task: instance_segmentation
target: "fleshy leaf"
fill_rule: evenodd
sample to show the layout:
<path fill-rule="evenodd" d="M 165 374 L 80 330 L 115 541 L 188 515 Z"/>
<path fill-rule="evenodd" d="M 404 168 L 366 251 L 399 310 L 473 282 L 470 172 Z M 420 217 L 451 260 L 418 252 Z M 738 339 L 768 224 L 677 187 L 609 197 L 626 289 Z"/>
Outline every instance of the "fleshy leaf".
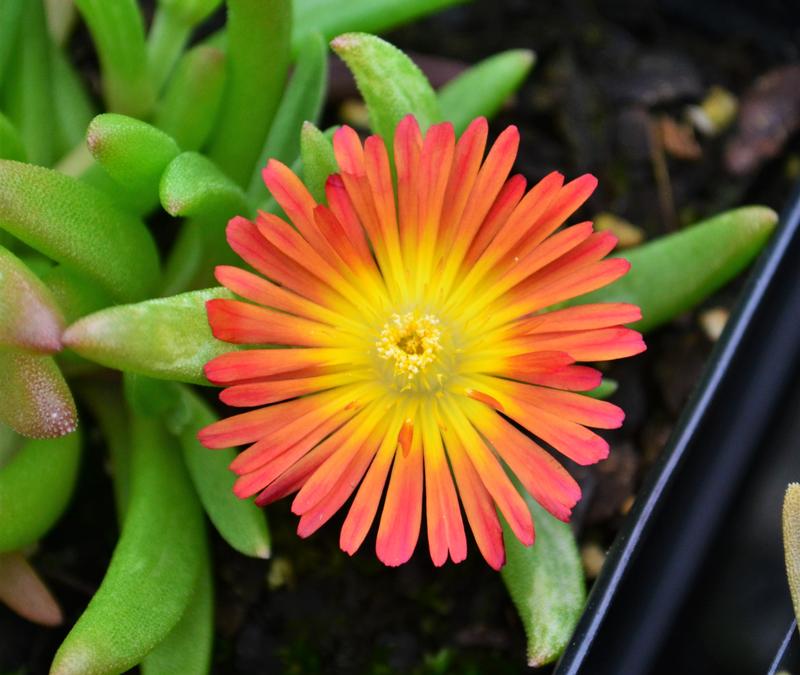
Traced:
<path fill-rule="evenodd" d="M 5 83 L 6 71 L 8 66 L 16 44 L 16 39 L 21 21 L 26 0 L 4 0 L 0 5 L 0 84 L 5 89 L 4 81 Z"/>
<path fill-rule="evenodd" d="M 120 114 L 108 113 L 99 115 L 93 119 L 87 131 L 87 144 L 95 159 L 124 190 L 131 193 L 144 211 L 158 202 L 158 187 L 161 176 L 168 164 L 181 152 L 175 140 L 162 131 L 142 121 Z"/>
<path fill-rule="evenodd" d="M 532 51 L 524 49 L 516 49 L 494 55 L 480 62 L 446 84 L 437 93 L 443 119 L 451 121 L 457 134 L 462 133 L 473 119 L 482 116 L 491 118 L 498 112 L 509 96 L 519 88 L 535 63 L 535 55 Z"/>
<path fill-rule="evenodd" d="M 55 116 L 55 128 L 58 140 L 59 155 L 63 155 L 73 150 L 74 147 L 83 142 L 87 126 L 94 115 L 93 106 L 76 71 L 59 46 L 52 44 L 50 50 L 52 93 L 51 113 Z"/>
<path fill-rule="evenodd" d="M 151 77 L 158 91 L 170 75 L 176 62 L 184 50 L 194 27 L 205 19 L 221 4 L 221 0 L 159 0 L 147 40 L 147 48 Z"/>
<path fill-rule="evenodd" d="M 81 182 L 57 172 L 18 162 L 0 160 L 0 226 L 32 247 L 59 262 L 78 269 L 95 280 L 120 300 L 131 301 L 147 296 L 158 283 L 158 258 L 156 248 L 151 236 L 141 221 L 118 208 L 107 195 Z"/>
<path fill-rule="evenodd" d="M 586 595 L 583 570 L 572 530 L 569 525 L 557 520 L 536 503 L 534 499 L 520 488 L 521 493 L 531 509 L 536 530 L 536 538 L 533 546 L 527 547 L 522 544 L 503 520 L 504 538 L 507 560 L 501 571 L 501 575 L 520 616 L 527 636 L 529 666 L 536 667 L 552 662 L 560 655 L 570 638 L 582 611 Z"/>
<path fill-rule="evenodd" d="M 207 544 L 201 553 L 197 551 L 200 567 L 195 588 L 189 604 L 180 620 L 172 630 L 144 659 L 140 666 L 143 675 L 162 675 L 173 673 L 205 675 L 211 671 L 214 619 L 212 570 Z"/>
<path fill-rule="evenodd" d="M 321 111 L 327 83 L 327 45 L 319 33 L 312 33 L 303 40 L 300 46 L 295 67 L 256 165 L 248 190 L 251 198 L 265 192 L 261 171 L 268 159 L 273 158 L 290 165 L 297 159 L 300 148 L 299 132 L 304 122 L 317 120 Z"/>
<path fill-rule="evenodd" d="M 784 498 L 782 518 L 783 530 L 783 538 L 787 576 L 793 605 L 796 617 L 800 617 L 800 484 L 792 483 L 788 485 Z"/>
<path fill-rule="evenodd" d="M 389 43 L 375 36 L 362 33 L 346 33 L 331 41 L 331 48 L 342 58 L 353 73 L 358 87 L 368 108 L 372 131 L 383 138 L 387 146 L 391 149 L 396 126 L 405 115 L 413 112 L 423 132 L 431 124 L 440 121 L 441 115 L 436 95 L 427 79 L 415 64 L 401 51 Z"/>
<path fill-rule="evenodd" d="M 631 326 L 641 331 L 651 330 L 694 307 L 745 269 L 767 243 L 777 223 L 777 214 L 769 208 L 758 206 L 748 206 L 725 212 L 674 234 L 668 235 L 620 254 L 631 262 L 631 271 L 612 285 L 583 296 L 568 304 L 582 304 L 592 302 L 627 302 L 641 306 L 643 319 Z"/>
<path fill-rule="evenodd" d="M 9 119 L 0 112 L 0 159 L 6 159 L 20 161 L 25 161 L 26 157 L 25 149 L 19 134 Z"/>
<path fill-rule="evenodd" d="M 294 44 L 298 45 L 307 32 L 316 31 L 322 33 L 327 40 L 345 31 L 361 31 L 367 33 L 377 33 L 403 24 L 453 5 L 461 3 L 466 0 L 348 0 L 344 3 L 340 0 L 294 0 Z"/>
<path fill-rule="evenodd" d="M 52 357 L 33 355 L 16 351 L 0 350 L 0 422 L 6 424 L 22 435 L 32 438 L 55 438 L 69 433 L 77 429 L 77 412 L 69 389 L 58 367 Z"/>
<path fill-rule="evenodd" d="M 27 350 L 39 353 L 52 353 L 60 350 L 61 346 L 60 338 L 64 327 L 64 319 L 55 299 L 44 283 L 32 273 L 22 261 L 0 245 L 0 348 L 7 348 Z"/>
<path fill-rule="evenodd" d="M 178 433 L 183 451 L 183 456 L 206 512 L 223 538 L 238 551 L 251 557 L 268 558 L 270 553 L 270 540 L 263 511 L 251 501 L 238 499 L 232 491 L 236 476 L 228 467 L 237 454 L 234 449 L 218 450 L 209 450 L 201 445 L 197 439 L 197 431 L 218 420 L 209 407 L 195 394 L 186 387 L 181 388 L 184 405 L 188 406 L 189 417 Z"/>
<path fill-rule="evenodd" d="M 221 109 L 210 151 L 211 158 L 242 187 L 247 186 L 281 97 L 288 69 L 290 54 L 291 0 L 228 0 L 227 43 L 227 76 Z"/>
<path fill-rule="evenodd" d="M 66 329 L 62 342 L 83 357 L 108 367 L 161 379 L 167 379 L 199 384 L 209 384 L 202 371 L 205 363 L 223 353 L 231 351 L 236 348 L 213 337 L 206 317 L 205 302 L 211 298 L 232 297 L 225 289 L 215 288 L 127 305 L 115 306 L 85 317 Z"/>
<path fill-rule="evenodd" d="M 180 147 L 186 150 L 199 150 L 205 143 L 212 129 L 220 106 L 225 78 L 225 55 L 223 51 L 211 46 L 200 45 L 190 50 L 181 58 L 156 109 L 154 121 L 155 125 L 173 137 Z"/>
<path fill-rule="evenodd" d="M 77 432 L 53 439 L 26 440 L 13 455 L 9 463 L 0 470 L 0 552 L 20 550 L 36 542 L 49 531 L 61 516 L 69 503 L 77 479 L 81 450 L 81 435 Z"/>
<path fill-rule="evenodd" d="M 303 124 L 300 140 L 302 167 L 304 182 L 315 199 L 320 203 L 325 203 L 325 184 L 328 176 L 338 171 L 338 167 L 330 138 L 309 121 Z"/>
<path fill-rule="evenodd" d="M 89 28 L 100 60 L 104 93 L 108 108 L 112 111 L 141 118 L 149 114 L 155 99 L 155 92 L 149 78 L 148 63 L 146 56 L 143 20 L 136 0 L 74 0 Z"/>
<path fill-rule="evenodd" d="M 195 152 L 185 152 L 174 159 L 166 168 L 161 179 L 160 188 L 160 196 L 162 205 L 167 212 L 174 216 L 202 216 L 204 221 L 217 221 L 218 229 L 222 230 L 229 216 L 237 213 L 248 214 L 251 209 L 241 188 L 223 173 L 211 160 Z"/>
<path fill-rule="evenodd" d="M 0 602 L 5 604 L 20 616 L 32 622 L 48 627 L 60 625 L 63 620 L 62 612 L 57 602 L 44 583 L 23 555 L 17 552 L 10 553 L 0 553 Z"/>
<path fill-rule="evenodd" d="M 40 275 L 42 280 L 48 288 L 62 312 L 67 322 L 71 323 L 84 316 L 114 304 L 112 297 L 90 279 L 77 271 L 61 265 L 57 265 L 50 268 Z"/>
<path fill-rule="evenodd" d="M 57 652 L 51 670 L 51 675 L 123 672 L 139 663 L 178 623 L 191 601 L 198 578 L 205 545 L 205 536 L 202 512 L 175 444 L 154 419 L 133 416 L 130 495 L 120 537 L 101 585 Z"/>
<path fill-rule="evenodd" d="M 14 45 L 7 81 L 2 88 L 5 99 L 4 110 L 17 129 L 24 144 L 29 161 L 45 166 L 55 161 L 55 128 L 51 96 L 50 47 L 42 0 L 28 0 L 24 5 L 22 18 L 16 38 L 11 40 Z"/>

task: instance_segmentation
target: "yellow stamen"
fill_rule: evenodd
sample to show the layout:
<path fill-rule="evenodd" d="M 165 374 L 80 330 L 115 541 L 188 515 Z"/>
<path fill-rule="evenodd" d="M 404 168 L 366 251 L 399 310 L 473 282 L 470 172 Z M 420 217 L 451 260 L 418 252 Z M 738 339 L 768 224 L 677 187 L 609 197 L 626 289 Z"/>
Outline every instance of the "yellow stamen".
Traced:
<path fill-rule="evenodd" d="M 405 377 L 410 381 L 425 370 L 429 364 L 435 361 L 442 346 L 440 341 L 441 331 L 438 318 L 430 314 L 421 315 L 415 311 L 400 315 L 395 313 L 384 326 L 376 343 L 378 353 L 381 358 L 394 361 L 394 374 Z"/>

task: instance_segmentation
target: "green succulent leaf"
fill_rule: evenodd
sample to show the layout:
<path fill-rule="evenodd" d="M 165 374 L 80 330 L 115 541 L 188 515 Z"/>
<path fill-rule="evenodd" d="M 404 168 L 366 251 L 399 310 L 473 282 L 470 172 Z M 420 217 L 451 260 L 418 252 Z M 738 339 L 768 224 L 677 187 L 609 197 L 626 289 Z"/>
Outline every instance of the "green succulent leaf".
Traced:
<path fill-rule="evenodd" d="M 146 211 L 158 203 L 158 192 L 161 176 L 167 166 L 180 152 L 179 146 L 169 135 L 149 124 L 125 115 L 107 113 L 96 116 L 88 128 L 86 136 L 88 146 L 95 159 L 119 185 L 121 189 L 131 194 L 133 201 L 141 206 L 141 210 Z"/>
<path fill-rule="evenodd" d="M 21 21 L 26 0 L 4 0 L 0 5 L 0 85 L 4 85 L 7 68 L 11 59 L 16 43 L 16 39 Z M 5 89 L 5 85 L 1 88 Z"/>
<path fill-rule="evenodd" d="M 26 157 L 26 152 L 21 137 L 11 121 L 4 115 L 0 111 L 0 159 L 4 159 L 20 161 L 25 161 Z"/>
<path fill-rule="evenodd" d="M 389 148 L 391 148 L 396 126 L 405 115 L 411 113 L 415 115 L 423 131 L 432 124 L 441 120 L 441 113 L 436 95 L 427 79 L 415 64 L 401 51 L 387 42 L 375 36 L 362 33 L 346 33 L 331 41 L 331 48 L 341 57 L 352 72 L 368 109 L 372 130 L 383 138 Z"/>
<path fill-rule="evenodd" d="M 151 78 L 157 92 L 161 89 L 187 45 L 193 28 L 217 8 L 222 0 L 200 1 L 162 0 L 158 4 L 147 40 L 147 49 Z"/>
<path fill-rule="evenodd" d="M 58 650 L 51 669 L 51 675 L 123 672 L 136 665 L 175 628 L 191 602 L 197 583 L 206 546 L 202 511 L 174 442 L 155 419 L 133 415 L 130 467 L 130 494 L 119 540 L 104 578 L 98 590 Z"/>
<path fill-rule="evenodd" d="M 643 318 L 632 326 L 641 331 L 651 330 L 694 307 L 745 269 L 761 250 L 769 239 L 777 222 L 777 214 L 769 208 L 758 206 L 748 206 L 725 212 L 678 232 L 626 251 L 621 255 L 631 262 L 631 271 L 619 280 L 607 287 L 581 297 L 570 304 L 582 304 L 586 302 L 631 302 L 641 307 Z"/>
<path fill-rule="evenodd" d="M 188 606 L 180 620 L 168 635 L 145 657 L 140 666 L 143 675 L 166 675 L 177 673 L 184 675 L 204 675 L 211 670 L 214 619 L 213 608 L 213 585 L 211 564 L 207 543 L 202 553 L 198 550 L 200 568 L 196 585 Z"/>
<path fill-rule="evenodd" d="M 60 350 L 61 345 L 60 337 L 64 327 L 64 319 L 57 303 L 45 284 L 18 258 L 0 245 L 0 348 L 10 349 L 18 349 L 40 353 L 52 353 Z"/>
<path fill-rule="evenodd" d="M 21 444 L 8 463 L 0 471 L 0 552 L 20 550 L 38 541 L 57 521 L 67 507 L 75 486 L 80 461 L 81 447 L 81 436 L 77 431 L 58 438 L 14 441 Z"/>
<path fill-rule="evenodd" d="M 77 412 L 68 385 L 52 357 L 35 355 L 17 351 L 0 350 L 0 422 L 6 424 L 19 434 L 32 438 L 55 438 L 73 432 L 77 426 Z"/>
<path fill-rule="evenodd" d="M 211 145 L 210 156 L 224 171 L 243 187 L 247 186 L 281 98 L 290 60 L 291 0 L 228 0 L 227 43 L 227 78 L 216 131 Z"/>
<path fill-rule="evenodd" d="M 150 300 L 136 304 L 115 306 L 85 317 L 67 328 L 63 336 L 63 343 L 85 358 L 105 366 L 152 377 L 198 384 L 209 384 L 203 373 L 203 367 L 210 359 L 237 348 L 213 337 L 205 314 L 205 302 L 211 298 L 232 297 L 226 289 L 214 288 L 169 297 Z"/>
<path fill-rule="evenodd" d="M 796 617 L 800 617 L 800 483 L 790 483 L 787 488 L 784 498 L 782 516 L 783 539 L 785 554 L 786 571 L 793 605 Z"/>
<path fill-rule="evenodd" d="M 294 44 L 299 45 L 306 32 L 319 31 L 327 40 L 345 31 L 359 31 L 367 33 L 378 33 L 403 24 L 425 15 L 434 13 L 450 6 L 464 2 L 466 0 L 348 0 L 344 3 L 339 0 L 294 0 Z"/>
<path fill-rule="evenodd" d="M 263 511 L 250 500 L 241 500 L 232 492 L 236 476 L 227 468 L 237 454 L 234 449 L 210 450 L 202 446 L 197 439 L 198 430 L 218 420 L 216 415 L 199 397 L 186 387 L 181 387 L 182 401 L 189 411 L 188 419 L 180 427 L 178 434 L 182 446 L 184 459 L 194 482 L 197 491 L 208 515 L 223 538 L 238 551 L 251 557 L 268 558 L 270 553 L 270 540 Z"/>
<path fill-rule="evenodd" d="M 104 94 L 109 110 L 140 118 L 145 117 L 151 110 L 155 100 L 155 90 L 150 80 L 145 44 L 143 20 L 136 0 L 74 0 L 89 28 L 100 60 Z"/>
<path fill-rule="evenodd" d="M 180 60 L 155 111 L 154 124 L 174 138 L 180 147 L 186 150 L 198 150 L 204 145 L 210 134 L 219 110 L 225 81 L 225 55 L 223 51 L 213 46 L 200 45 L 188 51 Z"/>
<path fill-rule="evenodd" d="M 21 553 L 17 552 L 0 553 L 0 602 L 6 605 L 20 616 L 35 623 L 46 626 L 56 626 L 62 623 L 63 617 L 61 610 L 52 594 L 31 565 Z"/>
<path fill-rule="evenodd" d="M 29 161 L 45 166 L 52 164 L 55 159 L 55 125 L 52 109 L 51 88 L 50 47 L 42 0 L 29 0 L 24 5 L 22 18 L 17 37 L 11 41 L 15 46 L 9 69 L 7 83 L 3 85 L 4 109 L 20 134 Z"/>
<path fill-rule="evenodd" d="M 332 174 L 338 172 L 338 167 L 330 138 L 310 122 L 305 122 L 302 127 L 300 140 L 302 169 L 305 184 L 316 201 L 320 203 L 325 203 L 325 186 L 327 178 Z"/>
<path fill-rule="evenodd" d="M 73 150 L 75 146 L 83 143 L 86 129 L 95 113 L 91 102 L 78 74 L 60 48 L 52 43 L 50 52 L 52 83 L 52 92 L 51 112 L 55 117 L 55 126 L 58 154 L 62 156 Z"/>
<path fill-rule="evenodd" d="M 151 236 L 142 222 L 117 207 L 107 195 L 79 181 L 54 171 L 18 162 L 0 160 L 0 226 L 22 241 L 53 259 L 83 272 L 120 300 L 131 301 L 147 296 L 157 284 L 159 275 L 157 250 Z"/>
<path fill-rule="evenodd" d="M 59 265 L 55 265 L 40 273 L 40 277 L 51 293 L 62 313 L 67 323 L 71 323 L 84 316 L 114 304 L 113 298 L 89 278 L 73 269 Z"/>
<path fill-rule="evenodd" d="M 438 91 L 438 98 L 443 118 L 452 122 L 457 134 L 462 133 L 473 119 L 482 116 L 491 118 L 498 112 L 509 96 L 519 88 L 526 78 L 535 62 L 535 55 L 532 51 L 524 49 L 516 49 L 494 55 L 480 62 L 446 84 Z"/>
<path fill-rule="evenodd" d="M 227 218 L 236 213 L 248 214 L 251 210 L 244 193 L 240 187 L 223 173 L 211 160 L 195 152 L 185 152 L 174 159 L 166 168 L 160 181 L 160 196 L 162 205 L 167 212 L 174 216 L 196 216 L 219 225 L 219 229 L 223 229 Z"/>
<path fill-rule="evenodd" d="M 256 165 L 248 190 L 249 197 L 254 198 L 265 190 L 260 171 L 272 157 L 290 166 L 297 158 L 300 150 L 300 129 L 305 121 L 316 121 L 321 111 L 327 82 L 327 46 L 320 33 L 311 33 L 301 42 L 295 67 Z"/>
<path fill-rule="evenodd" d="M 619 385 L 617 381 L 610 378 L 606 378 L 604 377 L 599 385 L 595 389 L 585 392 L 585 395 L 600 399 L 606 399 L 612 396 L 617 390 Z"/>
<path fill-rule="evenodd" d="M 524 626 L 528 643 L 528 664 L 533 667 L 542 666 L 558 658 L 571 636 L 583 608 L 586 595 L 583 570 L 572 530 L 569 525 L 557 520 L 536 503 L 534 499 L 517 484 L 532 512 L 536 528 L 536 541 L 531 547 L 525 547 L 515 536 L 504 521 L 503 525 L 507 562 L 501 571 L 501 575 Z"/>

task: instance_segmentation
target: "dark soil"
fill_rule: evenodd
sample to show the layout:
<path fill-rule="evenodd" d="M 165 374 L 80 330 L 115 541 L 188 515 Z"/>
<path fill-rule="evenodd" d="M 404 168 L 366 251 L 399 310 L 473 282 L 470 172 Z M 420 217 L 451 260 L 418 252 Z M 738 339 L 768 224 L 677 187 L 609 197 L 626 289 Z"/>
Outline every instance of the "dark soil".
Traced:
<path fill-rule="evenodd" d="M 479 0 L 395 32 L 388 37 L 401 48 L 466 64 L 506 49 L 520 47 L 536 50 L 538 62 L 528 82 L 492 125 L 493 133 L 512 122 L 523 132 L 518 170 L 534 181 L 555 168 L 569 176 L 588 171 L 600 177 L 600 188 L 584 212 L 611 212 L 639 226 L 648 239 L 742 203 L 763 203 L 780 209 L 800 171 L 800 148 L 784 109 L 796 110 L 800 88 L 776 84 L 778 94 L 755 91 L 774 120 L 754 136 L 746 118 L 714 138 L 691 132 L 685 124 L 686 106 L 699 104 L 715 84 L 741 98 L 760 76 L 800 58 L 800 36 L 789 2 L 692 2 L 688 0 L 538 3 L 521 0 Z M 498 575 L 486 566 L 473 546 L 466 562 L 435 570 L 428 558 L 424 538 L 413 561 L 398 569 L 384 568 L 367 545 L 353 560 L 338 549 L 339 518 L 304 542 L 294 534 L 295 521 L 285 501 L 269 509 L 274 555 L 268 562 L 245 559 L 215 538 L 217 586 L 217 629 L 214 673 L 517 673 L 526 671 L 523 630 Z M 614 399 L 628 412 L 624 429 L 611 434 L 612 458 L 598 466 L 576 470 L 586 495 L 575 514 L 574 523 L 593 575 L 597 572 L 597 552 L 609 547 L 646 471 L 665 443 L 672 425 L 696 382 L 712 344 L 697 319 L 707 307 L 730 308 L 736 300 L 740 280 L 695 312 L 648 336 L 648 353 L 607 370 L 621 385 Z M 85 460 L 78 495 L 61 524 L 42 543 L 33 559 L 64 607 L 67 627 L 75 620 L 101 579 L 116 537 L 112 499 L 99 440 L 95 438 Z M 44 629 L 27 624 L 0 606 L 0 673 L 43 673 L 68 628 Z M 731 161 L 731 145 L 748 157 L 744 164 Z M 679 126 L 678 142 L 664 134 L 665 126 Z M 335 122 L 338 106 L 330 107 L 327 121 Z"/>

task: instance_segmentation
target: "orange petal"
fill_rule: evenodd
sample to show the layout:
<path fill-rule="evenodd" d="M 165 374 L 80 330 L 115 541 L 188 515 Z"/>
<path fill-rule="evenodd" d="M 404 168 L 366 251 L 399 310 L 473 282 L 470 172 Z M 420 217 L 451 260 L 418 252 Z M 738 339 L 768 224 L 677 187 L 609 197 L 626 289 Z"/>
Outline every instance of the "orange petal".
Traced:
<path fill-rule="evenodd" d="M 309 536 L 330 519 L 332 515 L 338 511 L 353 492 L 360 482 L 377 451 L 383 434 L 374 431 L 367 440 L 363 442 L 356 454 L 342 472 L 335 485 L 327 495 L 316 505 L 303 514 L 298 525 L 298 535 L 304 538 Z M 380 432 L 385 430 L 381 427 Z"/>
<path fill-rule="evenodd" d="M 233 266 L 216 266 L 215 275 L 218 281 L 234 293 L 250 301 L 307 318 L 329 323 L 337 318 L 331 311 L 316 304 L 301 296 L 294 293 L 248 271 Z"/>
<path fill-rule="evenodd" d="M 446 406 L 449 421 L 453 427 L 478 474 L 514 533 L 524 545 L 531 545 L 534 540 L 534 526 L 529 508 L 506 474 L 503 468 L 495 456 L 487 447 L 472 425 L 457 406 L 450 404 Z"/>
<path fill-rule="evenodd" d="M 222 385 L 250 381 L 260 378 L 307 369 L 307 374 L 317 374 L 323 367 L 348 363 L 351 359 L 345 350 L 321 348 L 297 349 L 257 349 L 226 353 L 208 362 L 203 369 L 206 377 L 213 383 Z"/>
<path fill-rule="evenodd" d="M 300 396 L 325 390 L 331 387 L 340 385 L 344 381 L 352 381 L 339 374 L 315 376 L 256 382 L 231 386 L 223 390 L 219 396 L 220 400 L 227 405 L 238 407 L 248 407 L 265 405 Z"/>
<path fill-rule="evenodd" d="M 209 448 L 226 448 L 256 441 L 263 437 L 278 423 L 284 424 L 313 410 L 319 405 L 321 401 L 318 395 L 251 411 L 220 420 L 205 427 L 198 432 L 197 437 L 202 444 Z"/>
<path fill-rule="evenodd" d="M 480 116 L 470 124 L 459 139 L 456 145 L 451 172 L 444 200 L 440 228 L 440 238 L 445 243 L 441 250 L 446 251 L 448 245 L 456 235 L 469 198 L 479 172 L 485 149 L 488 135 L 488 124 L 486 118 Z"/>
<path fill-rule="evenodd" d="M 389 471 L 397 446 L 397 438 L 401 419 L 398 415 L 392 422 L 386 433 L 379 449 L 359 489 L 343 524 L 340 536 L 340 548 L 352 556 L 363 542 L 375 517 Z"/>
<path fill-rule="evenodd" d="M 322 324 L 241 301 L 220 298 L 206 301 L 206 310 L 213 335 L 218 339 L 237 344 L 279 344 L 293 346 L 332 346 L 341 342 L 341 337 Z"/>
<path fill-rule="evenodd" d="M 506 182 L 472 242 L 465 258 L 465 265 L 470 266 L 480 257 L 497 234 L 504 226 L 523 196 L 527 183 L 526 179 L 520 174 L 516 174 Z"/>
<path fill-rule="evenodd" d="M 394 139 L 394 154 L 397 177 L 399 226 L 402 245 L 405 257 L 410 258 L 416 248 L 418 233 L 418 178 L 419 162 L 423 141 L 417 121 L 412 115 L 407 115 L 399 122 Z"/>
<path fill-rule="evenodd" d="M 643 352 L 646 348 L 640 333 L 624 326 L 583 331 L 535 334 L 521 338 L 514 342 L 520 344 L 523 351 L 557 350 L 566 352 L 577 361 L 602 361 L 623 358 Z"/>
<path fill-rule="evenodd" d="M 489 565 L 495 570 L 499 570 L 505 562 L 502 528 L 492 499 L 457 436 L 449 431 L 445 431 L 445 437 L 447 452 L 467 519 L 479 550 Z"/>
<path fill-rule="evenodd" d="M 406 457 L 402 452 L 395 452 L 394 462 L 378 531 L 376 545 L 377 557 L 388 566 L 397 566 L 408 561 L 413 553 L 420 532 L 423 494 L 423 457 L 421 436 L 415 433 L 411 448 Z"/>
<path fill-rule="evenodd" d="M 495 413 L 488 411 L 477 411 L 469 416 L 480 431 L 489 441 L 531 496 L 555 517 L 564 521 L 568 521 L 572 509 L 581 496 L 581 490 L 579 486 L 562 465 L 547 452 Z"/>
<path fill-rule="evenodd" d="M 449 554 L 454 562 L 460 562 L 466 558 L 467 549 L 465 533 L 458 500 L 449 465 L 446 458 L 440 432 L 429 412 L 423 411 L 423 438 L 426 502 L 426 520 L 430 553 L 434 565 L 441 566 L 446 562 Z"/>
<path fill-rule="evenodd" d="M 330 247 L 320 234 L 315 222 L 314 213 L 317 203 L 300 179 L 293 173 L 289 167 L 274 159 L 270 159 L 266 167 L 262 172 L 265 184 L 278 203 L 303 237 L 317 253 L 326 256 L 330 253 Z"/>
<path fill-rule="evenodd" d="M 593 303 L 542 313 L 518 323 L 519 332 L 530 334 L 548 332 L 577 331 L 610 327 L 634 322 L 641 319 L 641 309 L 635 305 L 627 303 Z"/>
<path fill-rule="evenodd" d="M 330 209 L 347 234 L 348 239 L 359 252 L 359 256 L 368 265 L 374 262 L 365 233 L 351 200 L 346 190 L 343 180 L 340 175 L 335 174 L 328 177 L 326 184 L 326 196 Z"/>

